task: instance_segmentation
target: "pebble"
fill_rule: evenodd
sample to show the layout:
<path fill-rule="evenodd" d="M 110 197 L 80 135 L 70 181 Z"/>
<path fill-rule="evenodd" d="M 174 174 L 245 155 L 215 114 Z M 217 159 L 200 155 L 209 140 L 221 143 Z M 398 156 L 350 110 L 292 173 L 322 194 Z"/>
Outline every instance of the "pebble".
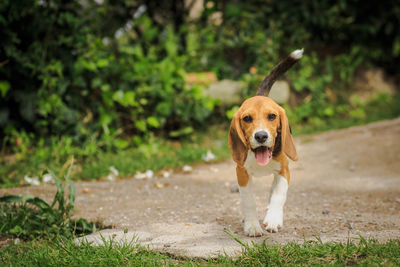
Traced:
<path fill-rule="evenodd" d="M 353 229 L 354 227 L 354 223 L 352 222 L 347 222 L 345 226 L 349 228 L 349 229 Z"/>
<path fill-rule="evenodd" d="M 353 162 L 349 167 L 349 170 L 353 172 L 355 171 L 355 166 Z"/>
<path fill-rule="evenodd" d="M 171 244 L 167 243 L 163 245 L 165 246 L 163 247 L 171 247 Z"/>
<path fill-rule="evenodd" d="M 323 209 L 322 212 L 322 214 L 326 215 L 329 214 L 330 211 L 326 209 Z"/>
<path fill-rule="evenodd" d="M 219 172 L 219 169 L 214 167 L 210 167 L 210 171 L 214 172 L 215 173 Z"/>
<path fill-rule="evenodd" d="M 239 191 L 239 186 L 236 184 L 234 183 L 230 185 L 230 192 L 233 193 L 238 193 Z"/>

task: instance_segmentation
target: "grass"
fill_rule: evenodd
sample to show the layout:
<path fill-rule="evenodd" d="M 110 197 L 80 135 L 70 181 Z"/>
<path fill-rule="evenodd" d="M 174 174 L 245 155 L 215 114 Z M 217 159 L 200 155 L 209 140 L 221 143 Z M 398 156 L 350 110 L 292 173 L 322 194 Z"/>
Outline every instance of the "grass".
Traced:
<path fill-rule="evenodd" d="M 57 187 L 57 191 L 51 204 L 49 204 L 40 198 L 28 195 L 24 196 L 19 196 L 11 195 L 0 197 L 0 237 L 16 237 L 24 240 L 28 240 L 38 238 L 52 238 L 60 236 L 72 238 L 75 236 L 83 234 L 89 234 L 97 230 L 93 222 L 90 223 L 82 218 L 77 220 L 71 219 L 71 214 L 74 207 L 76 192 L 74 183 L 69 179 L 71 167 L 73 166 L 73 160 L 64 179 L 68 185 L 68 193 L 66 192 L 64 184 L 50 171 L 49 172 Z"/>
<path fill-rule="evenodd" d="M 105 178 L 110 172 L 109 168 L 113 166 L 119 171 L 119 177 L 132 177 L 135 173 L 139 171 L 143 172 L 149 169 L 156 173 L 162 170 L 179 169 L 186 165 L 203 162 L 202 157 L 207 151 L 211 151 L 216 157 L 216 161 L 226 160 L 230 155 L 229 149 L 227 145 L 227 133 L 225 127 L 212 127 L 207 133 L 201 132 L 193 135 L 188 139 L 180 141 L 172 141 L 152 138 L 148 144 L 141 145 L 137 148 L 129 148 L 117 151 L 105 151 L 98 149 L 90 156 L 78 155 L 88 149 L 91 144 L 84 144 L 78 148 L 70 146 L 68 140 L 60 140 L 60 142 L 53 145 L 39 148 L 34 146 L 26 151 L 24 155 L 18 154 L 0 158 L 0 187 L 6 188 L 13 187 L 25 184 L 23 176 L 27 175 L 30 177 L 41 177 L 44 171 L 48 169 L 57 170 L 57 174 L 60 176 L 64 174 L 69 164 L 69 159 L 73 156 L 77 159 L 72 171 L 73 177 L 77 180 L 89 180 Z"/>
<path fill-rule="evenodd" d="M 255 244 L 251 247 L 245 247 L 242 255 L 237 258 L 224 256 L 214 259 L 193 259 L 182 257 L 177 257 L 152 251 L 133 242 L 125 244 L 114 244 L 111 240 L 105 241 L 102 246 L 93 247 L 86 243 L 79 245 L 75 244 L 71 239 L 59 238 L 55 240 L 37 240 L 8 246 L 0 247 L 0 261 L 6 266 L 268 266 L 284 266 L 325 265 L 338 266 L 351 265 L 374 266 L 400 266 L 400 240 L 391 240 L 384 243 L 380 243 L 374 240 L 367 240 L 362 239 L 357 243 L 350 242 L 346 243 L 322 243 L 318 241 L 307 241 L 302 244 L 290 243 L 282 245 Z"/>

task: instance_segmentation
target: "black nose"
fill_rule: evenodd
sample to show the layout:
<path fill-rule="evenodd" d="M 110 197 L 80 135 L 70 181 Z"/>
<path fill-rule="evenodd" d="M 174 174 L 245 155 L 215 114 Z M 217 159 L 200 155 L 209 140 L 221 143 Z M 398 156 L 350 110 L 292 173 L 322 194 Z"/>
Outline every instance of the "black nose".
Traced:
<path fill-rule="evenodd" d="M 255 134 L 255 138 L 259 143 L 263 143 L 267 140 L 268 136 L 268 133 L 264 131 L 260 131 Z"/>

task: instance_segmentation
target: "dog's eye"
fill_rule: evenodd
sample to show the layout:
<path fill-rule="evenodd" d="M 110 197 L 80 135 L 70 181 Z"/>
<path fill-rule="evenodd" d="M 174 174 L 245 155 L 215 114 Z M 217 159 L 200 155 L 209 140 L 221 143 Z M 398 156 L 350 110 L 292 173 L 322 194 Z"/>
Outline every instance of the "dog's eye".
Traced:
<path fill-rule="evenodd" d="M 252 120 L 253 120 L 251 116 L 245 116 L 243 119 L 244 121 L 248 123 L 252 122 Z"/>
<path fill-rule="evenodd" d="M 268 120 L 271 121 L 272 121 L 276 118 L 276 114 L 269 114 L 268 116 Z"/>

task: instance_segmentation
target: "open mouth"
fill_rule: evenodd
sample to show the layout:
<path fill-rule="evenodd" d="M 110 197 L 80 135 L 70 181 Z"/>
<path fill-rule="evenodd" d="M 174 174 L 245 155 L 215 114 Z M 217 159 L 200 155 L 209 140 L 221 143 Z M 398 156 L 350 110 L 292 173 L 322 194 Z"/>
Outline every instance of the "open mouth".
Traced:
<path fill-rule="evenodd" d="M 258 164 L 263 166 L 268 164 L 272 156 L 272 148 L 265 146 L 260 146 L 251 150 L 254 152 L 256 160 Z"/>

